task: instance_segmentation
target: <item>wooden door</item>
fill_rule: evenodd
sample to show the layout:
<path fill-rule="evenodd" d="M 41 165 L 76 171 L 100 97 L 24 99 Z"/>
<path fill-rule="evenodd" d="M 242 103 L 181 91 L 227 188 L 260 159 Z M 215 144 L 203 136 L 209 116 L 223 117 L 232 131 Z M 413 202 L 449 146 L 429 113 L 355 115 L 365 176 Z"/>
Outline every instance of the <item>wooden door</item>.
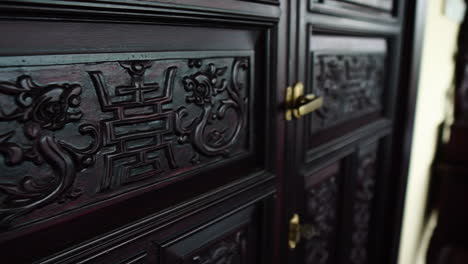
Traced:
<path fill-rule="evenodd" d="M 289 152 L 292 157 L 287 165 L 287 173 L 291 181 L 286 187 L 290 207 L 286 211 L 283 221 L 289 230 L 289 242 L 288 263 L 326 264 L 339 263 L 363 264 L 368 263 L 393 263 L 392 256 L 399 230 L 395 216 L 401 208 L 399 184 L 401 180 L 395 173 L 402 157 L 392 160 L 392 155 L 399 151 L 394 145 L 402 128 L 397 112 L 397 106 L 402 106 L 400 85 L 402 64 L 401 54 L 404 33 L 405 9 L 404 1 L 355 1 L 311 0 L 293 2 L 291 9 L 297 15 L 292 22 L 296 25 L 290 36 L 293 49 L 289 53 L 294 62 L 290 73 L 294 80 L 291 84 L 294 93 L 294 86 L 304 86 L 304 94 L 315 99 L 306 99 L 292 106 L 292 109 L 319 100 L 323 101 L 323 105 L 309 114 L 292 117 L 288 124 Z"/>

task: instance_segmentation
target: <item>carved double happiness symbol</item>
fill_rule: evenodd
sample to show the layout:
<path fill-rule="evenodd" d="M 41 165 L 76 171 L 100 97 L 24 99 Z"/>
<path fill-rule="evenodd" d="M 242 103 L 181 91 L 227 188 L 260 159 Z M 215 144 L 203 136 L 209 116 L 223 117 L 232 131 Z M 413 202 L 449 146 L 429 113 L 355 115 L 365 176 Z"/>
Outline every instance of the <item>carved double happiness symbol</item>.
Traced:
<path fill-rule="evenodd" d="M 152 62 L 146 61 L 137 61 L 133 62 L 121 62 L 120 65 L 127 70 L 131 78 L 131 83 L 127 86 L 117 86 L 113 96 L 111 96 L 102 72 L 88 72 L 96 89 L 104 113 L 110 111 L 114 113 L 114 118 L 102 121 L 105 132 L 105 146 L 114 146 L 114 151 L 105 155 L 104 160 L 106 170 L 101 182 L 101 191 L 130 182 L 157 175 L 161 173 L 161 153 L 165 157 L 170 168 L 177 168 L 177 164 L 174 158 L 172 142 L 165 138 L 172 130 L 172 111 L 163 111 L 162 105 L 172 101 L 172 95 L 174 80 L 177 70 L 174 66 L 166 70 L 164 87 L 160 87 L 159 83 L 146 83 L 144 79 L 145 71 L 152 66 Z M 163 92 L 159 93 L 160 88 Z"/>
<path fill-rule="evenodd" d="M 176 66 L 170 66 L 165 69 L 163 85 L 145 80 L 145 75 L 155 62 L 149 61 L 120 62 L 120 66 L 128 72 L 131 82 L 127 85 L 109 87 L 101 70 L 89 72 L 97 93 L 103 112 L 113 112 L 112 118 L 101 121 L 105 136 L 104 145 L 112 150 L 104 155 L 106 171 L 101 180 L 100 191 L 105 191 L 129 183 L 150 177 L 155 177 L 181 167 L 175 153 L 175 144 L 190 143 L 193 147 L 191 158 L 192 164 L 200 164 L 200 155 L 206 157 L 229 154 L 239 138 L 246 121 L 247 98 L 243 98 L 246 93 L 241 91 L 243 84 L 238 81 L 239 72 L 248 68 L 248 58 L 234 59 L 232 66 L 231 82 L 225 77 L 228 66 L 218 67 L 211 63 L 204 65 L 200 59 L 188 60 L 187 66 L 197 71 L 183 69 L 185 75 L 179 77 L 176 72 L 183 71 Z M 182 102 L 179 98 L 173 103 L 173 95 L 176 87 L 183 87 L 184 92 L 176 94 L 185 98 Z M 224 120 L 226 115 L 230 120 Z"/>

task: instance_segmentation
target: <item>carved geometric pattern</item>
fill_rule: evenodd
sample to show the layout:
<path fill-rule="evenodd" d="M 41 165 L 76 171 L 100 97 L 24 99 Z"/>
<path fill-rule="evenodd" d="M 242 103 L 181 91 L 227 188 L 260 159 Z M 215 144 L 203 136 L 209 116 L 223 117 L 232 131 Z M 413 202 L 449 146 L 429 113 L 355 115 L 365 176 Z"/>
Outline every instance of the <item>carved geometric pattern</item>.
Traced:
<path fill-rule="evenodd" d="M 325 179 L 308 190 L 307 197 L 307 211 L 308 223 L 315 227 L 316 235 L 306 242 L 306 259 L 305 263 L 316 264 L 324 264 L 331 263 L 331 247 L 334 242 L 334 236 L 336 232 L 338 198 L 337 173 L 330 175 Z"/>
<path fill-rule="evenodd" d="M 68 210 L 106 198 L 115 191 L 123 192 L 145 185 L 165 180 L 199 166 L 231 157 L 246 154 L 250 151 L 248 121 L 248 100 L 252 90 L 251 84 L 250 56 L 234 57 L 217 56 L 204 58 L 130 60 L 62 65 L 53 65 L 4 68 L 0 75 L 10 81 L 0 82 L 0 166 L 4 173 L 0 174 L 0 223 L 8 227 L 13 219 L 45 206 L 51 206 L 48 214 L 35 214 L 27 220 L 51 216 L 51 211 L 59 213 L 65 209 L 59 203 L 79 198 Z"/>
<path fill-rule="evenodd" d="M 375 191 L 376 163 L 377 154 L 376 149 L 376 145 L 371 151 L 367 151 L 364 153 L 360 153 L 357 177 L 357 186 L 356 188 L 353 209 L 353 223 L 354 229 L 352 233 L 352 243 L 350 259 L 352 264 L 362 264 L 367 263 L 369 227 L 371 219 L 372 209 L 372 203 Z"/>
<path fill-rule="evenodd" d="M 332 127 L 345 121 L 365 115 L 365 114 L 377 112 L 382 108 L 382 93 L 384 84 L 385 58 L 385 54 L 326 54 L 320 53 L 314 55 L 313 75 L 313 91 L 316 95 L 324 97 L 324 106 L 320 109 L 312 114 L 311 131 L 316 132 L 320 130 Z"/>

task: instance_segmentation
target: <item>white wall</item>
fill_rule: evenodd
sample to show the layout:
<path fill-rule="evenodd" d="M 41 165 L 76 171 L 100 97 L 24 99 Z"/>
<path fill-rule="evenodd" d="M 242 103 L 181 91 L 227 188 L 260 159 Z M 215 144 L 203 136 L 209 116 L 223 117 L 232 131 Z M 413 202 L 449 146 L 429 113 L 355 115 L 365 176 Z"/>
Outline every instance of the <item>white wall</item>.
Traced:
<path fill-rule="evenodd" d="M 446 116 L 446 110 L 449 105 L 447 101 L 447 95 L 452 82 L 454 67 L 453 58 L 456 48 L 456 40 L 459 24 L 443 15 L 443 7 L 445 0 L 427 0 L 428 2 L 420 77 L 418 94 L 410 165 L 402 233 L 400 244 L 399 264 L 422 264 L 424 255 L 418 254 L 418 250 L 424 250 L 427 243 L 428 236 L 423 236 L 424 228 L 427 222 L 424 217 L 429 179 L 429 171 L 435 152 L 438 126 Z"/>

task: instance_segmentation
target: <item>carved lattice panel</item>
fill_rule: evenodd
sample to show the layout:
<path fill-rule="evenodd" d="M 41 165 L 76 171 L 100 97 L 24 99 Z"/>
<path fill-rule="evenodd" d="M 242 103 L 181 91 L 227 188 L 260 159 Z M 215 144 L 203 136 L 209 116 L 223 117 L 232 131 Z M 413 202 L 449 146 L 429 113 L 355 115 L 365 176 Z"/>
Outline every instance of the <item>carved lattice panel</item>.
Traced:
<path fill-rule="evenodd" d="M 213 163 L 248 155 L 252 150 L 250 100 L 253 89 L 253 52 L 205 52 L 201 55 L 193 52 L 162 53 L 83 56 L 51 56 L 28 59 L 27 67 L 15 66 L 4 68 L 0 74 L 0 169 L 0 222 L 7 227 L 13 219 L 22 216 L 32 219 L 57 213 L 64 204 L 72 208 L 98 201 L 144 186 L 170 180 L 183 173 Z M 12 65 L 21 64 L 21 58 L 12 58 Z"/>

